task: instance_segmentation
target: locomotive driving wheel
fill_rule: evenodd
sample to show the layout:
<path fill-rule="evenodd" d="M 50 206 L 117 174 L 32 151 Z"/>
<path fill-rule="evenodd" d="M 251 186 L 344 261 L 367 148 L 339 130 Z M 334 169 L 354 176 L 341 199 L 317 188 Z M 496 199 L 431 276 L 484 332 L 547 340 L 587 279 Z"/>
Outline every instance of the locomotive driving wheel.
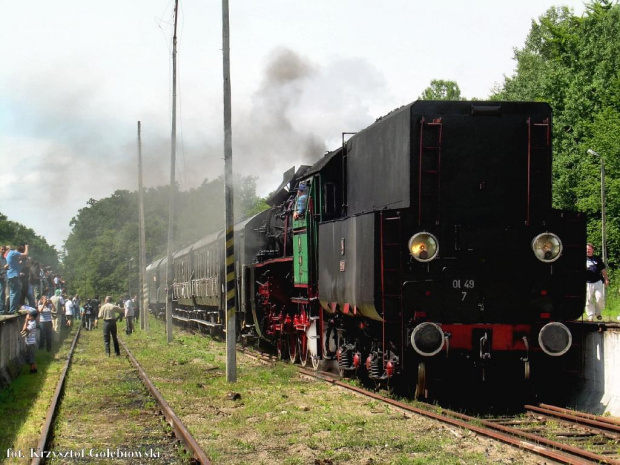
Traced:
<path fill-rule="evenodd" d="M 289 356 L 290 362 L 294 364 L 296 362 L 298 353 L 298 344 L 297 337 L 294 333 L 289 336 L 288 350 L 289 348 Z"/>
<path fill-rule="evenodd" d="M 427 381 L 426 366 L 425 362 L 420 362 L 418 365 L 418 374 L 416 388 L 415 392 L 414 397 L 417 400 L 428 398 L 428 390 Z"/>
<path fill-rule="evenodd" d="M 319 356 L 316 354 L 309 353 L 309 356 L 311 360 L 312 366 L 315 371 L 318 371 L 320 360 Z"/>
<path fill-rule="evenodd" d="M 304 332 L 297 340 L 298 347 L 298 351 L 300 358 L 300 363 L 302 367 L 306 367 L 308 362 L 309 356 L 309 349 L 307 345 L 307 337 Z"/>
<path fill-rule="evenodd" d="M 278 360 L 282 360 L 284 356 L 284 355 L 285 343 L 283 339 L 278 339 L 276 343 L 277 355 Z"/>
<path fill-rule="evenodd" d="M 212 338 L 215 337 L 216 333 L 215 320 L 213 316 L 210 317 L 210 322 L 213 324 L 209 326 L 209 334 Z"/>

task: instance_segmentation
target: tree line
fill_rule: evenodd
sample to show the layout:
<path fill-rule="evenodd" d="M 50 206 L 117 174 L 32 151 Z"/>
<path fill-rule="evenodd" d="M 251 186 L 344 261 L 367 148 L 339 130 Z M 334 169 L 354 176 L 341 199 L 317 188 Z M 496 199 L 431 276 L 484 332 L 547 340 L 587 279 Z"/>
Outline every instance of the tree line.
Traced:
<path fill-rule="evenodd" d="M 111 294 L 138 293 L 139 273 L 139 250 L 138 193 L 119 189 L 112 196 L 99 200 L 90 199 L 72 220 L 70 224 L 72 229 L 65 243 L 66 254 L 63 263 L 64 275 L 80 295 L 89 296 Z M 198 187 L 183 192 L 175 185 L 174 199 L 173 246 L 175 250 L 191 244 L 212 233 L 224 229 L 225 223 L 224 180 L 221 176 L 211 181 L 206 180 Z M 162 186 L 144 190 L 144 208 L 147 263 L 167 254 L 169 202 L 170 186 Z M 268 207 L 256 193 L 256 177 L 249 176 L 237 179 L 234 198 L 235 218 L 239 221 Z"/>
<path fill-rule="evenodd" d="M 31 250 L 29 253 L 32 259 L 40 263 L 44 266 L 51 266 L 54 270 L 58 270 L 59 266 L 59 254 L 55 247 L 47 243 L 46 239 L 41 236 L 37 235 L 35 231 L 17 222 L 9 220 L 8 217 L 0 212 L 0 244 L 9 245 L 14 248 L 22 244 L 28 243 Z"/>

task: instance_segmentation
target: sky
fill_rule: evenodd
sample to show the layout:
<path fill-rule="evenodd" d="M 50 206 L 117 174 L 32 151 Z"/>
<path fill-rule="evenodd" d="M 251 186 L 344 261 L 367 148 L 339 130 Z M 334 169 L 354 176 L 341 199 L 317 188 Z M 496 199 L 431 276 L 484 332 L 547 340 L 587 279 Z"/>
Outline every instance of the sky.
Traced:
<path fill-rule="evenodd" d="M 533 22 L 551 7 L 565 5 L 581 16 L 585 9 L 583 0 L 431 0 L 229 0 L 232 107 L 233 173 L 257 178 L 257 193 L 264 196 L 279 185 L 283 172 L 291 167 L 314 162 L 341 144 L 341 132 L 357 132 L 392 110 L 417 99 L 434 78 L 457 81 L 463 97 L 484 99 L 515 70 L 514 49 L 522 47 Z M 170 183 L 174 0 L 22 1 L 0 0 L 0 213 L 34 230 L 60 251 L 71 230 L 70 222 L 90 199 L 101 200 L 120 190 L 138 190 L 138 120 L 141 124 L 141 147 L 145 188 Z M 177 117 L 176 180 L 184 191 L 224 174 L 222 1 L 179 0 L 177 43 Z"/>

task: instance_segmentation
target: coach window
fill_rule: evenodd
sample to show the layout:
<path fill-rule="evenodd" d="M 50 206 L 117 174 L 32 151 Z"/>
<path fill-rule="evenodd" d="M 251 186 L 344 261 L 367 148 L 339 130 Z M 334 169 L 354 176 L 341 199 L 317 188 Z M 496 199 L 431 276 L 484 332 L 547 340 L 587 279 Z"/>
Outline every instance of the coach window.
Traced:
<path fill-rule="evenodd" d="M 210 252 L 208 249 L 206 252 L 206 276 L 209 277 L 211 276 L 210 259 Z"/>

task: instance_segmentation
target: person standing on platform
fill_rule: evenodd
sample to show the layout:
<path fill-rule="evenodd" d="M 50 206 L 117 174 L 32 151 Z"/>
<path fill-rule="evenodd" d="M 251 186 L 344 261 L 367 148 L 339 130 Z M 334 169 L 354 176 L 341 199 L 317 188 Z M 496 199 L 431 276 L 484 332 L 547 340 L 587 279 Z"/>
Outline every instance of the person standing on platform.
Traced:
<path fill-rule="evenodd" d="M 52 303 L 44 294 L 40 300 L 38 307 L 40 318 L 39 317 L 40 331 L 39 349 L 43 349 L 46 345 L 47 352 L 51 352 L 52 336 Z"/>
<path fill-rule="evenodd" d="M 5 311 L 6 297 L 5 291 L 6 287 L 6 273 L 7 269 L 4 267 L 7 263 L 5 257 L 4 257 L 7 252 L 6 246 L 0 246 L 0 315 L 4 314 Z"/>
<path fill-rule="evenodd" d="M 27 361 L 30 365 L 30 373 L 32 374 L 37 373 L 36 361 L 35 356 L 37 346 L 36 333 L 37 324 L 36 320 L 38 313 L 35 309 L 31 309 L 28 314 L 21 333 L 25 335 L 27 350 Z"/>
<path fill-rule="evenodd" d="M 112 338 L 116 355 L 120 357 L 120 352 L 117 334 L 117 329 L 115 313 L 119 313 L 119 317 L 123 315 L 124 310 L 120 307 L 113 304 L 111 296 L 106 296 L 105 300 L 105 304 L 101 306 L 98 315 L 98 319 L 103 319 L 103 332 L 106 355 L 110 356 L 110 338 Z"/>
<path fill-rule="evenodd" d="M 597 321 L 602 319 L 601 313 L 605 307 L 605 289 L 609 284 L 609 279 L 607 273 L 606 266 L 602 259 L 598 256 L 594 255 L 594 248 L 593 244 L 587 243 L 586 276 L 587 285 L 586 294 L 586 312 L 588 321 L 593 321 L 596 317 Z"/>
<path fill-rule="evenodd" d="M 28 254 L 28 244 L 17 246 L 17 250 L 10 250 L 6 256 L 7 263 L 5 267 L 7 270 L 6 276 L 7 275 L 10 298 L 9 310 L 8 314 L 15 314 L 20 306 L 21 290 L 21 282 L 20 278 L 21 268 L 21 260 L 25 258 Z"/>

